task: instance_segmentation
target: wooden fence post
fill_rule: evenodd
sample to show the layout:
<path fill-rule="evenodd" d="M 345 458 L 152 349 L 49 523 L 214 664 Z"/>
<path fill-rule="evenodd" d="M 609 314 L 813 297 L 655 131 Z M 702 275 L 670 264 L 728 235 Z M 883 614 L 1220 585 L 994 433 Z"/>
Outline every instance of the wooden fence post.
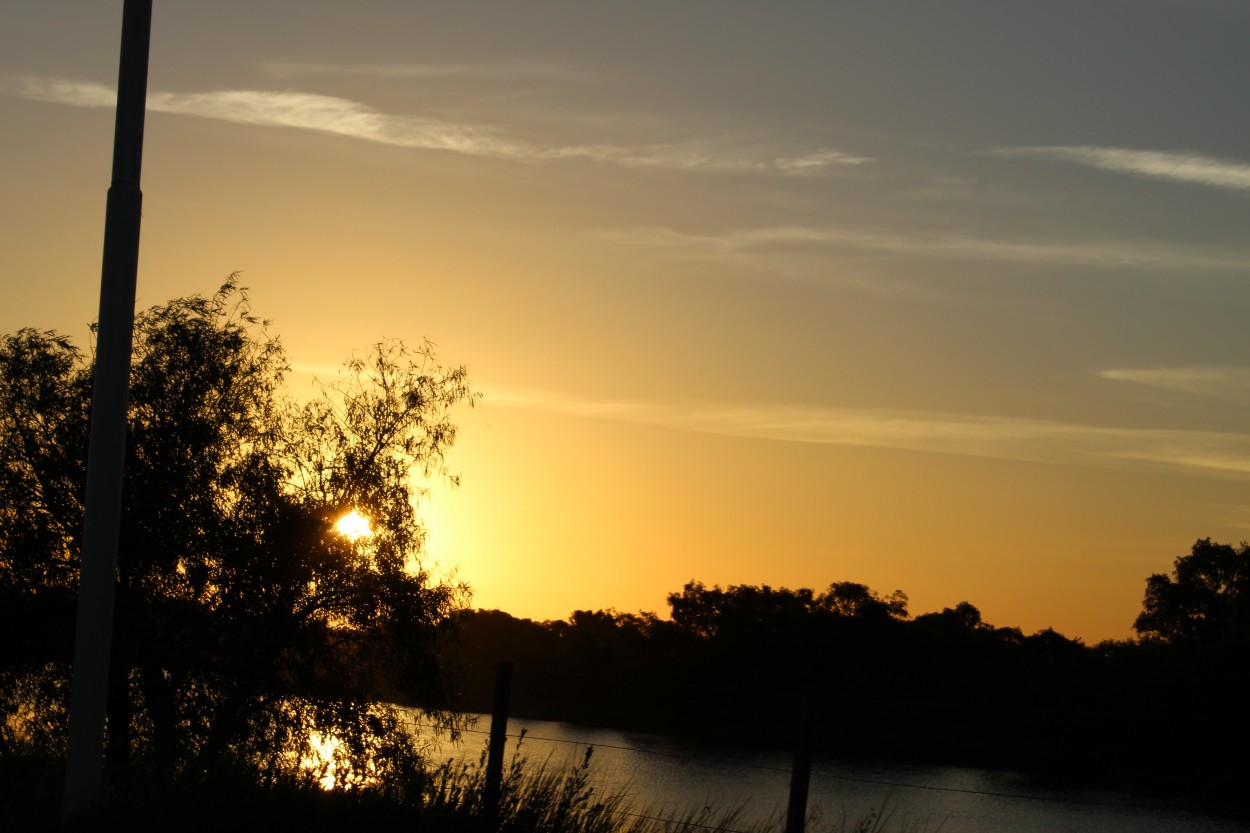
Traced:
<path fill-rule="evenodd" d="M 508 713 L 512 674 L 512 662 L 500 662 L 497 666 L 485 784 L 483 797 L 485 829 L 489 831 L 497 829 L 502 780 L 503 760 L 505 750 Z"/>
<path fill-rule="evenodd" d="M 805 825 L 811 768 L 811 743 L 813 704 L 815 695 L 814 686 L 804 686 L 801 692 L 798 727 L 785 828 L 785 833 L 803 833 Z"/>

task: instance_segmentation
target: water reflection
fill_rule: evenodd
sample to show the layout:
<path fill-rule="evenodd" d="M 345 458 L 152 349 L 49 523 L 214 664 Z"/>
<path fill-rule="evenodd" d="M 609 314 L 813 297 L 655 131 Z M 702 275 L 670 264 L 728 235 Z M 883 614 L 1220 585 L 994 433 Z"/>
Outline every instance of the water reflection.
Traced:
<path fill-rule="evenodd" d="M 886 828 L 951 833 L 1047 833 L 1096 830 L 1100 833 L 1229 833 L 1248 829 L 1240 823 L 1210 816 L 1205 810 L 1180 800 L 1106 789 L 1054 786 L 1023 775 L 957 767 L 852 764 L 826 758 L 815 759 L 808 807 L 819 820 L 810 830 L 854 829 L 872 813 L 890 817 Z M 592 781 L 600 791 L 630 795 L 635 811 L 655 816 L 685 815 L 708 807 L 718 815 L 740 809 L 736 830 L 771 821 L 782 827 L 790 777 L 790 758 L 786 752 L 742 752 L 731 747 L 696 743 L 666 737 L 575 726 L 569 724 L 511 718 L 509 755 L 516 747 L 516 735 L 526 732 L 519 751 L 533 763 L 546 763 L 548 769 L 572 769 L 581 762 L 586 746 L 593 746 Z M 477 760 L 485 746 L 490 717 L 481 717 L 457 744 L 425 727 L 420 730 L 440 742 L 435 760 Z"/>
<path fill-rule="evenodd" d="M 341 740 L 332 736 L 326 736 L 313 732 L 309 738 L 310 752 L 300 762 L 301 767 L 314 775 L 319 786 L 325 790 L 333 790 L 337 784 L 336 773 L 337 765 L 335 759 L 335 752 L 341 745 Z"/>

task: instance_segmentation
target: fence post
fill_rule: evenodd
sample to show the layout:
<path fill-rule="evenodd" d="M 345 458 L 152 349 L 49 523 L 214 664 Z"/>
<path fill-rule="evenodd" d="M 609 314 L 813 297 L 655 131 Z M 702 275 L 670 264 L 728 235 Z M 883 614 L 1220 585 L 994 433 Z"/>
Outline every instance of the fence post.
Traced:
<path fill-rule="evenodd" d="M 803 833 L 805 825 L 811 768 L 811 744 L 813 703 L 815 695 L 814 686 L 808 685 L 801 690 L 798 729 L 795 745 L 794 757 L 785 829 L 785 833 Z"/>
<path fill-rule="evenodd" d="M 485 829 L 493 832 L 497 827 L 502 780 L 503 760 L 505 750 L 508 714 L 512 673 L 512 663 L 504 661 L 497 664 L 487 764 L 483 798 Z"/>

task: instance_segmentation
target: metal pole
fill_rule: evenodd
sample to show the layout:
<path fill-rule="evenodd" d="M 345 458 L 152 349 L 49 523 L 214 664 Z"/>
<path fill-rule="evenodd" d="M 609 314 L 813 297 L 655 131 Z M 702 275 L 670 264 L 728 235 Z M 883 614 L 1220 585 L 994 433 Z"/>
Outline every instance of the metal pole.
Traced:
<path fill-rule="evenodd" d="M 112 177 L 107 202 L 82 545 L 82 561 L 76 625 L 67 757 L 62 816 L 67 821 L 89 810 L 98 801 L 102 777 L 103 740 L 122 490 L 126 426 L 142 202 L 140 185 L 152 0 L 124 0 Z"/>
<path fill-rule="evenodd" d="M 512 673 L 513 668 L 511 662 L 500 662 L 497 666 L 485 784 L 483 797 L 484 827 L 488 832 L 497 829 L 499 806 L 501 795 L 503 760 L 505 748 Z"/>

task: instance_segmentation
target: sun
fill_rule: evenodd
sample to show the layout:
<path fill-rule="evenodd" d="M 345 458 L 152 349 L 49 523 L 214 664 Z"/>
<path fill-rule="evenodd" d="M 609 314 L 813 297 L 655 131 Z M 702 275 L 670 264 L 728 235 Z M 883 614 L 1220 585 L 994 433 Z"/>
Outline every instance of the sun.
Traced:
<path fill-rule="evenodd" d="M 355 508 L 352 511 L 340 518 L 335 525 L 338 532 L 345 537 L 354 542 L 363 537 L 367 537 L 373 535 L 368 519 L 360 514 Z"/>

